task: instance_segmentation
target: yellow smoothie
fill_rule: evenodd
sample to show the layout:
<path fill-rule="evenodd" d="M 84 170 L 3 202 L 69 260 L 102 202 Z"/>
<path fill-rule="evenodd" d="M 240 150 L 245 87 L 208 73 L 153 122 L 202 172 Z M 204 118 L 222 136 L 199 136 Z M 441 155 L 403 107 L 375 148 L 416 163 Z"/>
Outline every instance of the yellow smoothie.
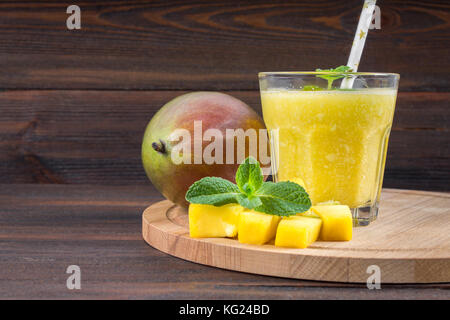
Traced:
<path fill-rule="evenodd" d="M 271 146 L 276 158 L 276 163 L 272 163 L 275 179 L 281 181 L 297 178 L 303 179 L 313 204 L 331 200 L 335 200 L 354 208 L 375 203 L 381 186 L 388 141 L 395 107 L 396 91 L 391 89 L 360 89 L 347 91 L 342 90 L 306 91 L 288 90 L 262 90 L 261 95 L 264 120 L 271 137 Z"/>

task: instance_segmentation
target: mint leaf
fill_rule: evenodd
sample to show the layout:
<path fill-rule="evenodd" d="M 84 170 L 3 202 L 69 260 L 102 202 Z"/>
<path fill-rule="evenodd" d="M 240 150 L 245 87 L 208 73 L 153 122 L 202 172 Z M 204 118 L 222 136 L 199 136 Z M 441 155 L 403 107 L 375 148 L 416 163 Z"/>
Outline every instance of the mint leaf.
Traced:
<path fill-rule="evenodd" d="M 250 197 L 245 196 L 247 195 L 241 194 L 237 196 L 238 203 L 243 207 L 247 208 L 248 209 L 253 209 L 257 207 L 262 205 L 262 202 L 259 197 L 254 197 L 256 196 Z"/>
<path fill-rule="evenodd" d="M 334 73 L 336 74 L 331 74 L 317 75 L 318 78 L 320 78 L 324 79 L 328 81 L 328 90 L 332 89 L 332 84 L 335 80 L 340 79 L 349 76 L 344 73 L 349 72 L 353 71 L 350 67 L 342 65 L 334 69 L 316 69 L 316 72 L 327 72 Z"/>
<path fill-rule="evenodd" d="M 285 182 L 280 182 L 276 183 L 270 182 L 265 182 L 255 195 L 261 200 L 262 204 L 254 209 L 256 211 L 282 216 L 288 216 L 307 211 L 311 206 L 311 202 L 308 195 L 304 189 L 304 188 L 293 182 L 287 181 Z"/>
<path fill-rule="evenodd" d="M 225 179 L 217 177 L 204 177 L 191 185 L 187 192 L 185 197 L 188 202 L 198 204 L 207 204 L 216 206 L 220 206 L 231 203 L 238 203 L 237 197 L 240 193 L 239 189 L 236 185 L 229 181 Z"/>
<path fill-rule="evenodd" d="M 342 65 L 334 69 L 332 69 L 332 72 L 350 72 L 352 70 L 351 67 L 344 65 Z"/>
<path fill-rule="evenodd" d="M 303 91 L 319 91 L 324 90 L 320 87 L 315 85 L 307 85 L 303 87 Z"/>
<path fill-rule="evenodd" d="M 239 188 L 242 193 L 249 195 L 251 195 L 261 187 L 264 181 L 261 168 L 259 163 L 256 159 L 252 157 L 247 157 L 244 161 L 239 167 L 236 173 L 236 181 Z"/>

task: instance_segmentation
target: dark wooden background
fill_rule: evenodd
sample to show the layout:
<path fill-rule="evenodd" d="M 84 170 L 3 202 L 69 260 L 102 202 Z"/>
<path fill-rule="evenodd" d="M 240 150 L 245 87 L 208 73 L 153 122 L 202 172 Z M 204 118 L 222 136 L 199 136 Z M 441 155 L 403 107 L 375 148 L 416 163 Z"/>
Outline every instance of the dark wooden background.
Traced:
<path fill-rule="evenodd" d="M 246 102 L 260 112 L 257 75 L 259 71 L 310 70 L 346 64 L 363 0 L 247 1 L 228 0 L 162 1 L 0 1 L 0 298 L 16 299 L 135 298 L 322 299 L 390 299 L 449 299 L 449 284 L 394 286 L 383 283 L 383 290 L 367 290 L 364 285 L 329 283 L 274 278 L 221 270 L 176 259 L 148 246 L 141 237 L 141 213 L 146 206 L 162 198 L 145 176 L 140 159 L 140 145 L 145 126 L 155 112 L 170 99 L 189 91 L 212 90 L 226 92 Z M 450 5 L 449 1 L 380 0 L 382 29 L 370 31 L 360 71 L 399 72 L 402 78 L 388 156 L 385 181 L 387 187 L 449 191 L 450 166 L 449 161 Z M 65 269 L 73 263 L 82 267 L 82 291 L 67 290 Z M 69 31 L 66 27 L 66 7 L 72 4 L 81 6 L 82 29 Z"/>
<path fill-rule="evenodd" d="M 0 1 L 0 183 L 34 183 L 130 185 L 149 184 L 140 163 L 140 144 L 146 124 L 158 108 L 170 99 L 187 91 L 214 90 L 226 92 L 243 100 L 260 112 L 257 76 L 258 71 L 309 70 L 345 64 L 361 8 L 362 0 L 304 1 L 102 1 Z M 449 47 L 450 5 L 448 1 L 385 1 L 377 2 L 381 8 L 381 30 L 370 31 L 360 71 L 396 72 L 402 77 L 386 168 L 385 187 L 450 191 L 449 137 Z M 66 7 L 71 4 L 79 4 L 82 14 L 82 29 L 69 31 L 66 27 Z"/>

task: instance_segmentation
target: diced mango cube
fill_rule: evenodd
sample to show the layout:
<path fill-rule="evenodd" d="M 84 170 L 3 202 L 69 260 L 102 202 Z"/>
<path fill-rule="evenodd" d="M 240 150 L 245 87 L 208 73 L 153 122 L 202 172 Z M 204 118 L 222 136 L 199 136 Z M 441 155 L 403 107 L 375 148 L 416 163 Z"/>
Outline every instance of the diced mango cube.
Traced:
<path fill-rule="evenodd" d="M 273 215 L 258 212 L 251 210 L 246 210 L 241 213 L 239 218 L 238 233 L 238 238 L 239 242 L 249 244 L 257 244 L 261 245 L 266 243 L 273 239 L 275 236 L 278 224 L 281 218 L 281 217 Z"/>
<path fill-rule="evenodd" d="M 276 235 L 275 246 L 297 248 L 306 248 L 312 243 L 316 241 L 320 233 L 322 222 L 320 218 L 316 218 L 300 216 L 290 216 L 282 219 L 278 226 Z"/>
<path fill-rule="evenodd" d="M 324 241 L 348 241 L 352 239 L 352 231 L 353 227 L 352 216 L 351 212 L 348 206 L 344 205 L 318 205 L 311 208 L 313 212 L 320 216 L 322 220 L 322 227 L 321 232 L 319 238 Z"/>
<path fill-rule="evenodd" d="M 238 229 L 239 216 L 244 208 L 237 204 L 229 204 L 218 207 L 212 205 L 198 204 L 190 204 L 189 209 L 189 222 L 190 236 L 195 238 L 210 237 L 235 237 L 237 233 Z"/>

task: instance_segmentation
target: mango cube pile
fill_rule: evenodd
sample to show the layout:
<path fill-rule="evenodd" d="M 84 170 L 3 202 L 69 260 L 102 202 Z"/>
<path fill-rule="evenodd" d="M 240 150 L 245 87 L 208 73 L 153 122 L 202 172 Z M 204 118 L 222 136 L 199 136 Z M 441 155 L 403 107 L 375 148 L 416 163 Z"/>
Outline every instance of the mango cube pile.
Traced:
<path fill-rule="evenodd" d="M 189 209 L 189 225 L 191 237 L 199 238 L 204 237 L 237 237 L 240 243 L 256 245 L 263 245 L 275 239 L 275 246 L 295 248 L 305 248 L 317 240 L 330 241 L 348 241 L 352 239 L 352 215 L 348 206 L 328 203 L 314 206 L 307 212 L 292 216 L 282 218 L 277 216 L 246 209 L 237 204 L 230 204 L 218 207 L 201 204 L 190 204 Z"/>

